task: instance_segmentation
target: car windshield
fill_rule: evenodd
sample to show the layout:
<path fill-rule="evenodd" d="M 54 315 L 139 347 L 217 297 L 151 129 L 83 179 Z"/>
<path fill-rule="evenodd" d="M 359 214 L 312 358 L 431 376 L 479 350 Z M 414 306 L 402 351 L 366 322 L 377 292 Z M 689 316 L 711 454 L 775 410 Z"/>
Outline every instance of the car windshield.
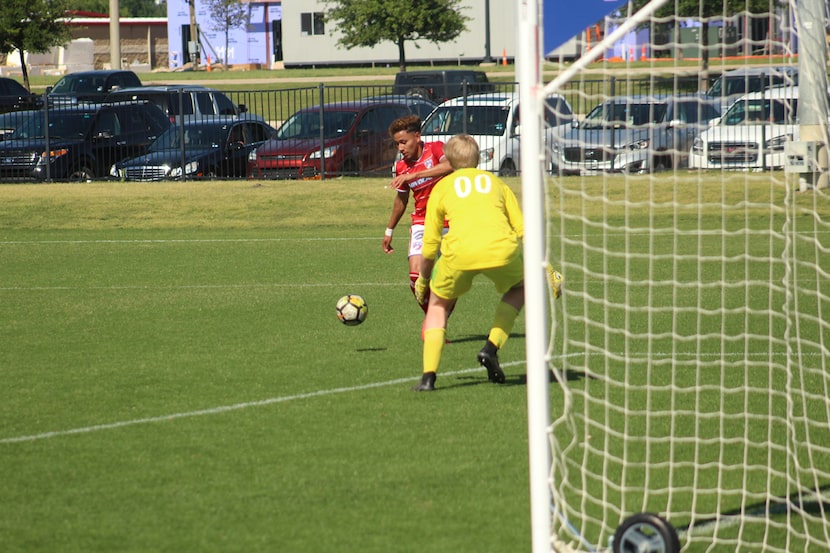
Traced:
<path fill-rule="evenodd" d="M 320 137 L 320 129 L 321 123 L 319 111 L 302 111 L 294 114 L 278 129 L 276 139 L 311 139 Z M 340 137 L 347 133 L 358 115 L 358 111 L 328 111 L 324 110 L 322 120 L 324 138 L 328 139 Z"/>
<path fill-rule="evenodd" d="M 500 106 L 439 106 L 424 123 L 422 130 L 422 135 L 443 135 L 465 133 L 475 135 L 486 135 L 499 136 L 503 135 L 506 129 L 506 123 L 509 113 L 509 108 Z"/>
<path fill-rule="evenodd" d="M 202 125 L 198 126 L 186 126 L 184 129 L 184 144 L 186 148 L 217 148 L 224 144 L 228 130 L 227 126 L 213 126 Z M 180 148 L 182 145 L 182 129 L 178 126 L 171 126 L 152 143 L 149 148 L 150 151 L 159 151 Z"/>
<path fill-rule="evenodd" d="M 69 75 L 60 79 L 51 91 L 56 94 L 79 93 L 89 93 L 102 92 L 105 87 L 105 78 L 100 76 L 88 77 Z"/>
<path fill-rule="evenodd" d="M 581 128 L 587 129 L 609 127 L 634 127 L 662 121 L 665 117 L 668 105 L 664 103 L 615 103 L 601 104 L 592 109 L 580 125 Z"/>
<path fill-rule="evenodd" d="M 94 119 L 94 113 L 82 112 L 71 112 L 49 111 L 48 130 L 50 139 L 67 139 L 82 138 L 87 135 Z M 29 117 L 16 129 L 10 138 L 17 139 L 46 138 L 45 113 L 40 112 Z"/>
<path fill-rule="evenodd" d="M 753 99 L 751 100 L 739 100 L 728 109 L 723 119 L 723 125 L 731 125 L 750 124 L 762 122 L 767 122 L 779 124 L 797 124 L 797 100 L 777 99 Z"/>

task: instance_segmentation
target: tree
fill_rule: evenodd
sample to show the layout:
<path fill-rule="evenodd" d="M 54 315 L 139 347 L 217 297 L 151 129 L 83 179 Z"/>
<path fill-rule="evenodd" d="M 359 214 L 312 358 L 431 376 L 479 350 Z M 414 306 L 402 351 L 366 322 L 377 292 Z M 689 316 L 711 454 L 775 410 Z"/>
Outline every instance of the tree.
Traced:
<path fill-rule="evenodd" d="M 725 18 L 744 12 L 755 14 L 769 13 L 779 2 L 775 0 L 675 0 L 675 2 L 668 2 L 653 15 L 654 20 L 667 18 L 671 20 L 671 34 L 675 37 L 679 37 L 679 20 L 688 18 L 700 20 L 701 69 L 701 75 L 705 77 L 708 70 L 709 53 L 708 48 L 709 28 L 710 20 L 714 18 Z M 634 13 L 647 4 L 649 0 L 631 0 L 630 6 Z"/>
<path fill-rule="evenodd" d="M 348 49 L 361 46 L 372 47 L 384 41 L 390 41 L 396 44 L 398 48 L 400 71 L 406 71 L 405 41 L 427 40 L 436 44 L 453 40 L 466 30 L 466 24 L 471 18 L 461 14 L 461 0 L 420 0 L 416 2 L 402 2 L 398 0 L 329 0 L 326 19 L 337 23 L 337 31 L 343 35 L 337 42 Z"/>
<path fill-rule="evenodd" d="M 247 21 L 247 8 L 246 4 L 242 4 L 240 0 L 203 0 L 206 6 L 212 22 L 211 28 L 224 34 L 225 41 L 224 58 L 223 62 L 227 65 L 228 61 L 229 39 L 230 30 L 244 25 Z"/>
<path fill-rule="evenodd" d="M 0 49 L 6 52 L 19 51 L 24 83 L 27 89 L 31 91 L 24 52 L 43 53 L 54 47 L 67 44 L 71 39 L 71 31 L 63 19 L 67 6 L 66 0 L 4 0 L 0 9 Z"/>

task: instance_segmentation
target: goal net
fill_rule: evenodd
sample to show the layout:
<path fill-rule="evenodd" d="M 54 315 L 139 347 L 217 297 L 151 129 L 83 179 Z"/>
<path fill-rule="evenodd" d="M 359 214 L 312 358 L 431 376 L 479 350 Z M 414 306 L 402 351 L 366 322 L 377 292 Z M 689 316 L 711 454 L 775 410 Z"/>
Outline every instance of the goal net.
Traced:
<path fill-rule="evenodd" d="M 538 57 L 541 1 L 520 2 L 519 84 L 522 106 L 522 190 L 526 221 L 526 294 L 533 551 L 671 551 L 673 531 L 683 552 L 820 552 L 830 548 L 830 190 L 827 186 L 827 100 L 824 2 L 700 2 L 696 9 L 679 0 L 639 12 L 632 5 L 581 32 L 583 63 Z M 557 127 L 546 123 L 544 99 L 555 94 L 567 99 L 574 121 Z M 541 269 L 548 261 L 565 276 L 562 298 L 553 300 Z M 544 547 L 537 538 L 540 527 L 546 533 Z"/>

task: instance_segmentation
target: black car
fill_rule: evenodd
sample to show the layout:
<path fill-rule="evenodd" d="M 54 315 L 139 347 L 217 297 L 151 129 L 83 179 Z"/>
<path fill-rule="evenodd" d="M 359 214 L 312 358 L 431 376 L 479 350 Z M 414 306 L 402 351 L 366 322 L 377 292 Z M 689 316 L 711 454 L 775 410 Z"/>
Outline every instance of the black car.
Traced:
<path fill-rule="evenodd" d="M 72 73 L 64 76 L 53 86 L 47 95 L 50 103 L 102 102 L 111 91 L 129 87 L 141 87 L 142 83 L 135 72 L 127 70 L 91 70 Z"/>
<path fill-rule="evenodd" d="M 123 180 L 138 181 L 154 181 L 166 179 L 230 177 L 243 178 L 247 176 L 248 155 L 253 150 L 275 135 L 277 131 L 265 122 L 254 119 L 229 116 L 216 116 L 210 119 L 185 121 L 182 125 L 173 125 L 153 143 L 145 155 L 117 163 L 111 168 L 110 176 Z"/>
<path fill-rule="evenodd" d="M 188 119 L 212 118 L 218 115 L 240 115 L 247 112 L 247 107 L 243 104 L 237 106 L 224 92 L 198 85 L 160 85 L 125 88 L 114 91 L 107 96 L 106 102 L 145 100 L 158 105 L 173 122 L 179 122 L 183 118 Z"/>
<path fill-rule="evenodd" d="M 21 84 L 14 79 L 6 77 L 0 77 L 0 113 L 4 113 L 25 110 L 38 109 L 43 104 L 40 95 L 31 93 Z"/>
<path fill-rule="evenodd" d="M 5 140 L 0 143 L 0 178 L 22 178 L 87 181 L 108 175 L 110 167 L 118 161 L 143 154 L 151 143 L 170 126 L 169 120 L 157 106 L 149 103 L 120 103 L 116 104 L 82 104 L 53 109 L 45 109 L 31 115 Z"/>
<path fill-rule="evenodd" d="M 439 103 L 465 94 L 474 94 L 492 92 L 496 89 L 483 71 L 460 69 L 458 70 L 429 70 L 400 72 L 396 74 L 392 93 L 419 96 Z"/>

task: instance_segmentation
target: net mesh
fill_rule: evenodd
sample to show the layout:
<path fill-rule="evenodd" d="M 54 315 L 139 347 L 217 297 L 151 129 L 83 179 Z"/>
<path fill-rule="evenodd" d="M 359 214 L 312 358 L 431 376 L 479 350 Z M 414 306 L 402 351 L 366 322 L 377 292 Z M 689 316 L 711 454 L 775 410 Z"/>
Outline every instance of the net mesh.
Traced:
<path fill-rule="evenodd" d="M 744 5 L 727 13 L 720 2 L 714 15 L 701 3 L 697 17 L 678 18 L 659 13 L 603 54 L 603 58 L 552 92 L 568 100 L 577 123 L 546 128 L 547 257 L 565 278 L 563 297 L 549 304 L 552 319 L 548 362 L 557 379 L 550 387 L 552 542 L 557 551 L 607 548 L 619 523 L 632 513 L 647 512 L 663 515 L 678 531 L 684 551 L 777 552 L 826 551 L 830 540 L 830 351 L 830 259 L 829 190 L 810 182 L 787 162 L 788 143 L 799 143 L 795 4 Z M 624 18 L 608 17 L 597 35 L 609 34 Z M 558 64 L 546 64 L 546 80 L 564 68 Z"/>

